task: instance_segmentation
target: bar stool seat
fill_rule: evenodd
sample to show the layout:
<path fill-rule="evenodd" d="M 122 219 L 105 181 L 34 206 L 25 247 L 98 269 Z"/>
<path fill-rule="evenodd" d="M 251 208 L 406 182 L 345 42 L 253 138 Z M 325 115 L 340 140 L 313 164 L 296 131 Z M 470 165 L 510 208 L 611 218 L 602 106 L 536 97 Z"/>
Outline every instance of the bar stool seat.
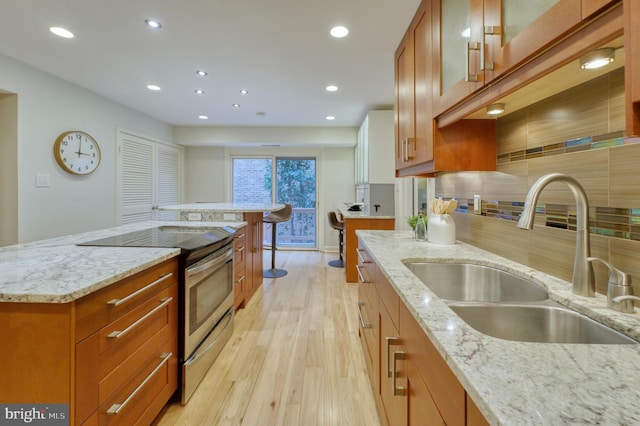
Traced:
<path fill-rule="evenodd" d="M 337 219 L 337 215 L 333 210 L 328 213 L 328 218 L 330 226 L 334 229 L 339 231 L 339 259 L 334 260 L 327 262 L 330 266 L 342 268 L 344 267 L 343 254 L 343 248 L 344 244 L 343 240 L 344 228 L 344 224 Z"/>
<path fill-rule="evenodd" d="M 288 272 L 283 269 L 276 269 L 275 266 L 276 236 L 276 229 L 277 223 L 288 221 L 291 217 L 292 213 L 292 204 L 286 204 L 283 209 L 269 213 L 263 220 L 266 223 L 272 223 L 272 240 L 271 249 L 272 253 L 271 264 L 271 268 L 263 270 L 263 276 L 266 278 L 277 278 L 285 276 Z"/>

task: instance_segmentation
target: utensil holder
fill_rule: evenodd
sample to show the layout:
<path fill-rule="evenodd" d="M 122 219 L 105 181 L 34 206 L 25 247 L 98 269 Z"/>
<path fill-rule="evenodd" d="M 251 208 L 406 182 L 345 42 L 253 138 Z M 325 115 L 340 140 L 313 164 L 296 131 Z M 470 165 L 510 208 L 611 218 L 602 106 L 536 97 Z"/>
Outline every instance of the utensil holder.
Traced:
<path fill-rule="evenodd" d="M 456 229 L 454 219 L 448 214 L 433 214 L 429 216 L 427 229 L 428 239 L 429 242 L 437 244 L 448 245 L 455 244 L 456 238 Z"/>

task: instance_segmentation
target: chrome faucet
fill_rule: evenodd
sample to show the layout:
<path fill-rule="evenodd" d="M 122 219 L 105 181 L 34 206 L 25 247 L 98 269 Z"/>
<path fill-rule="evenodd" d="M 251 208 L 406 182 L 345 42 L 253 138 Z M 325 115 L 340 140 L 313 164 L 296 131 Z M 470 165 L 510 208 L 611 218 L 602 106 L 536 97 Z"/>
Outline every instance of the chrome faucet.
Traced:
<path fill-rule="evenodd" d="M 574 196 L 577 210 L 576 225 L 576 248 L 572 281 L 573 285 L 573 293 L 582 296 L 595 297 L 595 282 L 593 268 L 588 258 L 590 258 L 589 213 L 587 196 L 581 185 L 573 177 L 558 173 L 552 173 L 540 177 L 531 187 L 526 196 L 522 213 L 517 224 L 519 228 L 531 230 L 533 226 L 537 203 L 541 192 L 550 182 L 563 182 L 568 186 Z"/>

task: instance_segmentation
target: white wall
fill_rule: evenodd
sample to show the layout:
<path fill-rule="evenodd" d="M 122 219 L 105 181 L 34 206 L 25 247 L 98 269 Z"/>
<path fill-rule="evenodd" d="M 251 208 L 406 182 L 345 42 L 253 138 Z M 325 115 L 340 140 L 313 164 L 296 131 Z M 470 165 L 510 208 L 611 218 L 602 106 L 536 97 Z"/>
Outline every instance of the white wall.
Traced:
<path fill-rule="evenodd" d="M 185 202 L 210 201 L 230 201 L 231 187 L 231 159 L 234 155 L 249 156 L 293 156 L 316 157 L 318 161 L 318 186 L 317 190 L 318 204 L 317 208 L 318 218 L 318 247 L 322 250 L 337 251 L 338 233 L 328 226 L 327 211 L 334 209 L 346 201 L 352 201 L 354 194 L 354 151 L 352 147 L 324 147 L 248 148 L 244 147 L 232 148 L 190 146 L 185 149 Z M 353 141 L 355 143 L 356 129 L 352 129 Z M 313 134 L 313 129 L 308 130 Z"/>
<path fill-rule="evenodd" d="M 116 181 L 116 127 L 122 127 L 166 141 L 172 141 L 172 126 L 142 114 L 6 56 L 0 54 L 0 90 L 17 94 L 18 98 L 18 211 L 18 237 L 21 243 L 61 235 L 115 226 L 116 221 L 115 195 Z M 89 176 L 75 176 L 65 173 L 57 166 L 53 154 L 53 144 L 59 133 L 74 129 L 81 130 L 89 133 L 99 142 L 102 152 L 102 162 L 98 170 Z M 35 188 L 36 173 L 50 174 L 51 184 L 49 188 Z"/>
<path fill-rule="evenodd" d="M 17 156 L 17 95 L 0 94 L 0 246 L 10 245 L 18 242 L 18 194 L 17 175 L 18 171 Z"/>

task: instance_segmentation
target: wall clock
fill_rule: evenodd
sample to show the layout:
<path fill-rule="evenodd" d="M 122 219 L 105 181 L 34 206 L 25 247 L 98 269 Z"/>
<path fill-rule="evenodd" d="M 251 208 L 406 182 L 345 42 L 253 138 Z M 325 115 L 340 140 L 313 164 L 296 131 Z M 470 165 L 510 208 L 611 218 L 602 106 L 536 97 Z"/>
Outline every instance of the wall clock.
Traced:
<path fill-rule="evenodd" d="M 75 130 L 62 133 L 56 140 L 54 144 L 54 155 L 57 163 L 66 172 L 77 175 L 86 175 L 91 173 L 97 169 L 101 160 L 101 154 L 99 146 L 95 139 L 85 132 Z"/>

